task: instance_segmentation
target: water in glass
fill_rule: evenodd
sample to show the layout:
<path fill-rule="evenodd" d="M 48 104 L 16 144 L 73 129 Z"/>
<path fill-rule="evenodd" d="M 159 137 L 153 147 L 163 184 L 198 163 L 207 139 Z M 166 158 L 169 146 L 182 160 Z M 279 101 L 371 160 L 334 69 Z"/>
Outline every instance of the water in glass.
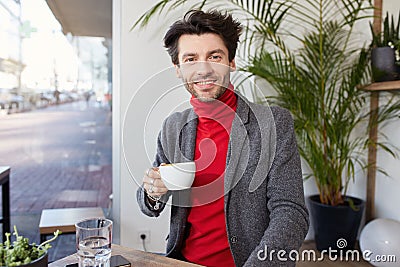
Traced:
<path fill-rule="evenodd" d="M 105 267 L 109 266 L 109 260 L 111 256 L 111 246 L 112 240 L 111 236 L 112 228 L 112 221 L 105 219 L 91 219 L 91 221 L 83 221 L 76 224 L 77 244 L 77 253 L 79 257 L 79 266 L 84 267 L 92 266 Z"/>

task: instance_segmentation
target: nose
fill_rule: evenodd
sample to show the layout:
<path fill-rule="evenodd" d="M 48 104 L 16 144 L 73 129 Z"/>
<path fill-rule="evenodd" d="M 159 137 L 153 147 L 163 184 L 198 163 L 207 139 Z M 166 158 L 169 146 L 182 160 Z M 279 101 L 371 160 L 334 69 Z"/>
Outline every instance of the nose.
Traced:
<path fill-rule="evenodd" d="M 205 61 L 200 61 L 196 63 L 196 71 L 197 75 L 201 76 L 205 76 L 213 72 L 213 69 L 211 65 L 212 63 Z"/>

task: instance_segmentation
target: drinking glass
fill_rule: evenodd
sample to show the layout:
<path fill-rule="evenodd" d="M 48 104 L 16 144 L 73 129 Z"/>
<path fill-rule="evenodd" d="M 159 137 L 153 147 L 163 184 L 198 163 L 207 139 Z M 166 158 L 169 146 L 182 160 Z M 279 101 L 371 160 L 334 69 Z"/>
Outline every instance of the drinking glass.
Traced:
<path fill-rule="evenodd" d="M 83 220 L 75 224 L 76 230 L 76 243 L 77 253 L 79 257 L 79 266 L 82 267 L 92 266 L 105 267 L 109 266 L 109 260 L 111 256 L 112 230 L 113 221 L 102 218 L 92 218 Z"/>

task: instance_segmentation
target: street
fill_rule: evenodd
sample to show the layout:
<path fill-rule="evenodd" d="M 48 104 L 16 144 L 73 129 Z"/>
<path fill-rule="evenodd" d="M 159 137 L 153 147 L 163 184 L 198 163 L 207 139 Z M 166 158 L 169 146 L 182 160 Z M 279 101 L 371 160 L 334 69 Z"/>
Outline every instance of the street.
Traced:
<path fill-rule="evenodd" d="M 32 111 L 7 115 L 0 115 L 0 165 L 11 166 L 11 187 L 10 192 L 11 214 L 29 212 L 36 212 L 46 208 L 78 207 L 93 206 L 108 207 L 112 181 L 111 172 L 111 114 L 106 107 L 100 107 L 98 103 L 81 101 L 57 105 Z"/>

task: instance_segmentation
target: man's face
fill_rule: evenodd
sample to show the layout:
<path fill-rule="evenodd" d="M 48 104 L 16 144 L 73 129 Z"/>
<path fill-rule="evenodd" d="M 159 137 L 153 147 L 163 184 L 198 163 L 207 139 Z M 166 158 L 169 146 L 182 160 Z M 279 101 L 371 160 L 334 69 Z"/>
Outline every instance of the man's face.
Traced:
<path fill-rule="evenodd" d="M 190 35 L 186 34 L 181 36 L 178 41 L 178 50 L 179 66 L 175 65 L 177 72 L 177 76 L 181 78 L 185 84 L 186 89 L 195 97 L 204 102 L 212 101 L 218 98 L 224 93 L 230 82 L 230 72 L 236 69 L 235 60 L 229 61 L 228 56 L 228 50 L 223 41 L 217 34 L 209 33 L 199 35 Z"/>

